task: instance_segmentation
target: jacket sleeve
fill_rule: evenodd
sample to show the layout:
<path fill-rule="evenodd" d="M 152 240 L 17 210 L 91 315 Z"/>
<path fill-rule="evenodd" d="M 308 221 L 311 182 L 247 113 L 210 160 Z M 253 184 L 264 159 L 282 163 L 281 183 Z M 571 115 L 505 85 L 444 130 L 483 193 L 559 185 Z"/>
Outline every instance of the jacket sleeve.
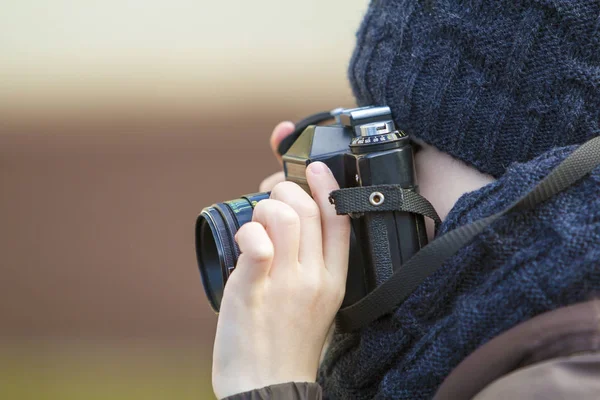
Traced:
<path fill-rule="evenodd" d="M 322 400 L 322 390 L 319 384 L 303 382 L 304 383 L 291 382 L 289 383 L 279 384 L 238 394 L 226 398 L 223 400 L 308 400 Z"/>
<path fill-rule="evenodd" d="M 476 395 L 473 400 L 529 399 L 563 399 L 596 400 L 600 397 L 600 352 L 575 355 L 568 357 L 558 358 L 536 364 L 516 371 L 493 382 Z"/>

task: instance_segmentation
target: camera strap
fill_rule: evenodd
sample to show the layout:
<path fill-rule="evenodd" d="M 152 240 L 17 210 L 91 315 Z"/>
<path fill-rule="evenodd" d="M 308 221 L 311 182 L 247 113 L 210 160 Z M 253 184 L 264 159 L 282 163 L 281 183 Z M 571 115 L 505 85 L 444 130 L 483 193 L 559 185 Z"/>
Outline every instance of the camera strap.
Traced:
<path fill-rule="evenodd" d="M 337 328 L 343 332 L 354 331 L 391 312 L 408 298 L 411 293 L 428 277 L 436 271 L 451 257 L 496 220 L 508 213 L 531 208 L 572 185 L 596 168 L 600 163 L 600 137 L 595 137 L 579 147 L 548 174 L 542 181 L 503 211 L 455 229 L 439 237 L 424 247 L 411 258 L 397 271 L 365 297 L 352 305 L 340 310 L 336 318 Z M 337 193 L 348 188 L 331 193 L 337 212 L 343 214 L 374 211 L 366 207 L 364 195 L 368 192 L 367 200 L 375 187 L 361 187 L 367 191 L 358 199 L 346 201 Z M 398 210 L 409 211 L 409 202 L 397 202 Z M 410 211 L 425 215 L 423 212 Z M 383 211 L 380 207 L 376 211 Z"/>
<path fill-rule="evenodd" d="M 431 218 L 436 223 L 436 230 L 441 223 L 440 219 L 434 208 L 429 201 L 415 191 L 409 189 L 405 189 L 398 185 L 373 185 L 375 186 L 355 187 L 341 189 L 331 192 L 329 199 L 331 204 L 335 205 L 337 214 L 348 214 L 352 217 L 358 216 L 366 212 L 377 212 L 400 211 L 408 212 L 422 215 Z"/>

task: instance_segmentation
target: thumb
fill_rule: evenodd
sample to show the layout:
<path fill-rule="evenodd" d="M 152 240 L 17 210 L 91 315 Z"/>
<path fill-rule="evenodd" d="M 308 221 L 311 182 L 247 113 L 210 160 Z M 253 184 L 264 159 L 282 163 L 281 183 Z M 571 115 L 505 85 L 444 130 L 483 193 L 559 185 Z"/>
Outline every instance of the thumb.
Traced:
<path fill-rule="evenodd" d="M 282 165 L 282 160 L 281 156 L 278 152 L 278 148 L 283 139 L 290 135 L 294 131 L 295 127 L 294 123 L 289 121 L 285 121 L 278 124 L 274 129 L 271 135 L 270 140 L 270 145 L 272 150 L 280 165 Z"/>

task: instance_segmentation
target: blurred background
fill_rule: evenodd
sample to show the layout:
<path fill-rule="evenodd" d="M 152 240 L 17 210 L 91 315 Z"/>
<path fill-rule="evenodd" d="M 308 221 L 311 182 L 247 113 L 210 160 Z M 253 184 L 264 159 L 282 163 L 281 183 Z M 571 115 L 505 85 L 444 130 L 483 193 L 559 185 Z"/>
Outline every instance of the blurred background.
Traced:
<path fill-rule="evenodd" d="M 346 74 L 356 32 L 368 0 L 323 1 L 241 0 L 220 1 L 190 0 L 0 0 L 0 399 L 211 399 L 210 366 L 216 319 L 205 299 L 195 261 L 193 227 L 196 216 L 203 207 L 257 190 L 260 180 L 279 169 L 267 143 L 272 128 L 281 120 L 296 120 L 312 112 L 354 105 Z"/>

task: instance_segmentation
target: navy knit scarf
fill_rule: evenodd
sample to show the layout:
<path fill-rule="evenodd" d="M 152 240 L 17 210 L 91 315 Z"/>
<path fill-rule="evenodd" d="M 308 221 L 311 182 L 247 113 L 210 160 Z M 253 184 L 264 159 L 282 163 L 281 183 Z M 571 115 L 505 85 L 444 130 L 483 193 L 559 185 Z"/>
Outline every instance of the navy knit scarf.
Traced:
<path fill-rule="evenodd" d="M 373 0 L 359 32 L 357 46 L 348 72 L 359 105 L 389 105 L 398 127 L 498 179 L 495 183 L 460 197 L 441 227 L 440 234 L 502 210 L 541 180 L 578 145 L 600 133 L 600 0 Z M 479 346 L 512 327 L 546 311 L 600 296 L 600 169 L 593 174 L 533 210 L 512 213 L 500 219 L 449 260 L 438 272 L 428 278 L 392 315 L 381 318 L 356 334 L 336 334 L 318 378 L 330 399 L 430 399 L 449 372 Z"/>
<path fill-rule="evenodd" d="M 600 296 L 600 169 L 596 169 L 592 175 L 533 210 L 513 213 L 496 222 L 470 244 L 462 249 L 439 270 L 422 284 L 395 313 L 378 320 L 357 334 L 337 334 L 319 374 L 319 379 L 329 399 L 424 399 L 432 397 L 444 378 L 468 355 L 487 341 L 516 325 L 544 312 Z M 551 151 L 528 163 L 514 165 L 496 182 L 460 198 L 441 227 L 441 233 L 501 211 L 531 188 L 572 151 L 572 147 Z"/>

